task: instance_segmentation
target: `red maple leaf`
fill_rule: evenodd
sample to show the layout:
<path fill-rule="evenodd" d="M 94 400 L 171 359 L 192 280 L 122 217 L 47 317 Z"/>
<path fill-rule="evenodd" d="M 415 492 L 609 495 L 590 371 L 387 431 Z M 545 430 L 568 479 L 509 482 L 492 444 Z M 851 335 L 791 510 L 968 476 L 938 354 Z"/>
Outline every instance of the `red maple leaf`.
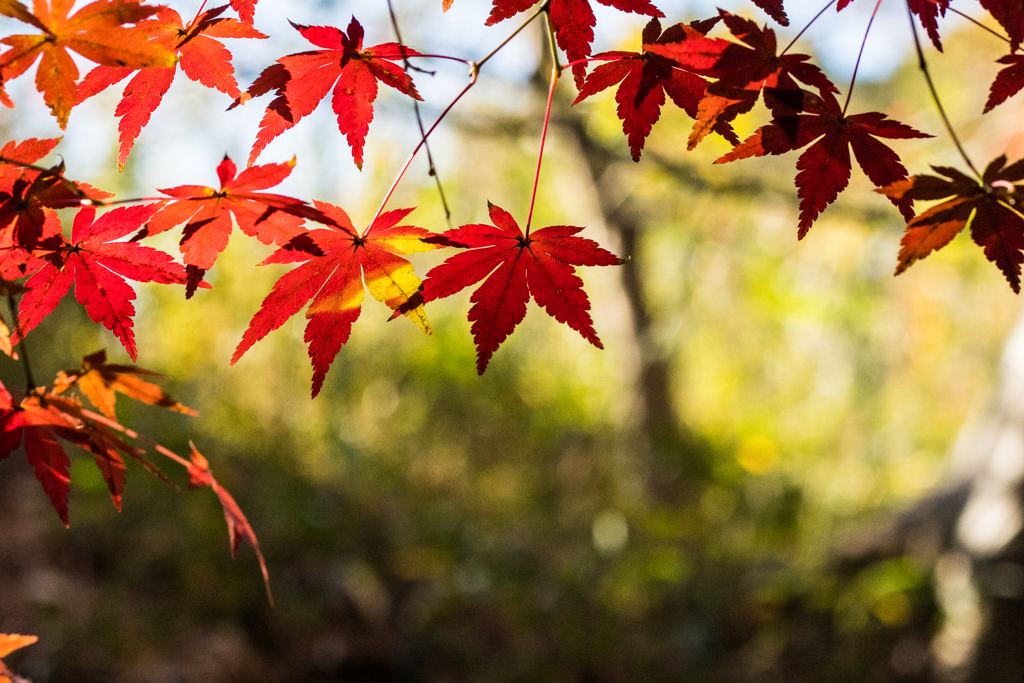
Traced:
<path fill-rule="evenodd" d="M 115 334 L 134 361 L 137 355 L 134 338 L 133 323 L 135 291 L 127 284 L 126 279 L 167 284 L 184 284 L 186 279 L 185 269 L 164 252 L 131 242 L 113 242 L 136 230 L 153 215 L 159 204 L 152 204 L 110 210 L 97 220 L 95 208 L 84 208 L 76 215 L 73 225 L 71 242 L 52 249 L 43 266 L 25 284 L 31 290 L 22 297 L 19 310 L 19 324 L 12 341 L 16 342 L 39 324 L 44 317 L 53 311 L 63 296 L 75 285 L 75 296 L 95 322 L 101 323 Z"/>
<path fill-rule="evenodd" d="M 707 87 L 707 94 L 700 102 L 687 148 L 691 150 L 712 131 L 720 133 L 735 145 L 740 141 L 732 131 L 731 124 L 739 115 L 750 112 L 763 92 L 765 104 L 776 118 L 803 111 L 805 96 L 810 94 L 800 83 L 816 88 L 821 95 L 837 93 L 837 89 L 819 68 L 811 63 L 808 55 L 787 53 L 779 56 L 776 34 L 772 29 L 759 27 L 755 22 L 720 10 L 719 17 L 739 43 L 691 35 L 679 41 L 644 46 L 645 50 L 671 59 L 684 66 L 718 79 Z"/>
<path fill-rule="evenodd" d="M 895 152 L 875 138 L 903 139 L 932 137 L 876 112 L 846 116 L 833 96 L 829 94 L 822 98 L 807 93 L 807 113 L 774 119 L 771 123 L 758 129 L 753 135 L 714 163 L 722 163 L 750 157 L 784 154 L 811 145 L 797 160 L 798 173 L 795 180 L 800 200 L 799 238 L 803 238 L 819 214 L 834 201 L 849 182 L 851 171 L 851 148 L 862 170 L 878 188 L 908 177 L 906 171 Z M 910 200 L 890 198 L 908 221 L 914 216 Z"/>
<path fill-rule="evenodd" d="M 124 26 L 141 21 L 157 12 L 157 7 L 147 7 L 134 0 L 97 0 L 83 7 L 69 17 L 68 13 L 74 3 L 63 0 L 34 0 L 34 15 L 17 0 L 5 0 L 0 6 L 0 14 L 20 20 L 42 30 L 41 34 L 8 36 L 0 41 L 11 48 L 0 55 L 0 83 L 9 81 L 21 75 L 41 57 L 41 62 L 36 74 L 36 86 L 62 129 L 66 126 L 70 111 L 77 101 L 78 68 L 68 51 L 72 50 L 92 61 L 105 65 L 138 68 L 174 66 L 175 56 L 158 41 L 151 41 L 149 30 Z"/>
<path fill-rule="evenodd" d="M 990 93 L 982 113 L 986 113 L 1020 91 L 1024 86 L 1024 55 L 1012 53 L 998 59 L 997 63 L 1008 65 L 999 72 L 990 87 Z"/>
<path fill-rule="evenodd" d="M 1024 261 L 1024 219 L 1019 211 L 1024 196 L 1018 183 L 1024 179 L 1024 159 L 1007 166 L 1005 154 L 992 161 L 983 173 L 981 182 L 953 168 L 932 166 L 940 176 L 918 175 L 891 184 L 878 190 L 894 201 L 935 200 L 950 198 L 908 221 L 898 257 L 897 275 L 916 261 L 945 246 L 965 227 L 970 226 L 972 239 L 984 249 L 985 256 L 1000 268 L 1015 293 L 1021 293 L 1021 265 Z"/>
<path fill-rule="evenodd" d="M 297 238 L 265 260 L 263 264 L 305 262 L 279 279 L 246 330 L 231 359 L 232 366 L 255 343 L 280 326 L 309 303 L 305 336 L 313 367 L 312 396 L 318 395 L 330 365 L 350 334 L 352 325 L 359 316 L 364 295 L 364 284 L 374 298 L 408 317 L 429 334 L 430 328 L 424 312 L 419 279 L 413 272 L 413 265 L 399 255 L 432 250 L 446 244 L 445 240 L 423 241 L 436 235 L 422 228 L 397 224 L 414 209 L 395 210 L 382 214 L 360 235 L 346 213 L 338 207 L 315 201 L 316 207 L 333 220 L 334 225 L 324 229 L 313 230 Z"/>
<path fill-rule="evenodd" d="M 239 38 L 262 39 L 267 37 L 249 25 L 230 18 L 219 16 L 229 7 L 225 5 L 208 10 L 197 16 L 185 27 L 178 12 L 166 7 L 160 7 L 155 19 L 139 22 L 137 28 L 148 30 L 167 50 L 179 56 L 178 64 L 169 67 L 142 69 L 125 87 L 123 97 L 114 112 L 119 118 L 120 141 L 118 167 L 122 169 L 136 139 L 169 88 L 179 65 L 187 77 L 208 87 L 216 89 L 236 99 L 240 94 L 231 61 L 231 52 L 214 38 Z M 138 69 L 100 65 L 88 73 L 78 85 L 78 103 L 125 79 Z"/>
<path fill-rule="evenodd" d="M 549 0 L 549 15 L 558 46 L 565 52 L 568 61 L 572 62 L 589 57 L 594 36 L 593 28 L 597 23 L 589 0 Z M 485 24 L 490 26 L 527 10 L 537 4 L 536 0 L 492 0 L 493 8 Z M 661 18 L 666 16 L 648 0 L 597 0 L 602 4 L 626 12 Z M 585 64 L 576 64 L 572 69 L 577 87 L 582 89 L 586 72 Z"/>
<path fill-rule="evenodd" d="M 698 105 L 706 90 L 707 82 L 695 74 L 675 67 L 673 60 L 648 52 L 638 53 L 616 51 L 597 54 L 594 59 L 611 58 L 615 60 L 597 66 L 587 77 L 573 105 L 609 87 L 621 82 L 616 94 L 617 114 L 622 121 L 634 161 L 639 161 L 645 141 L 659 115 L 667 93 L 674 103 L 692 117 L 696 117 Z M 670 27 L 663 34 L 659 20 L 656 16 L 649 21 L 642 34 L 642 44 L 660 44 L 680 41 L 690 31 L 696 33 L 693 29 L 678 24 Z"/>
<path fill-rule="evenodd" d="M 217 170 L 221 189 L 194 185 L 187 185 L 159 190 L 174 199 L 158 210 L 145 227 L 133 240 L 163 232 L 184 223 L 185 227 L 180 247 L 188 273 L 187 297 L 191 297 L 209 269 L 213 266 L 219 253 L 226 248 L 232 228 L 232 215 L 243 233 L 258 238 L 262 243 L 283 245 L 306 230 L 303 225 L 305 219 L 324 221 L 329 220 L 303 201 L 282 195 L 256 192 L 281 183 L 291 172 L 296 160 L 281 164 L 268 164 L 244 169 L 239 173 L 233 161 L 225 155 Z"/>
<path fill-rule="evenodd" d="M 944 16 L 949 4 L 949 0 L 905 0 L 910 11 L 917 15 L 937 50 L 943 50 L 939 34 L 937 21 L 939 16 Z M 840 0 L 837 4 L 837 12 L 842 10 L 854 0 Z M 986 5 L 986 0 L 982 0 L 982 6 Z M 998 2 L 1005 2 L 1005 0 L 994 0 Z M 994 4 L 991 0 L 987 4 Z M 1010 4 L 1015 0 L 1009 0 Z"/>
<path fill-rule="evenodd" d="M 265 70 L 248 91 L 236 100 L 236 105 L 275 89 L 277 96 L 266 111 L 248 161 L 251 166 L 267 144 L 313 111 L 333 89 L 332 107 L 337 117 L 339 131 L 345 134 L 357 167 L 362 168 L 364 141 L 374 114 L 373 105 L 378 93 L 378 81 L 418 100 L 422 100 L 408 74 L 395 62 L 420 53 L 396 43 L 387 43 L 363 48 L 364 29 L 353 16 L 346 33 L 335 27 L 293 25 L 308 41 L 323 49 L 284 56 Z"/>
<path fill-rule="evenodd" d="M 559 322 L 566 324 L 598 348 L 603 348 L 589 315 L 590 303 L 573 266 L 617 265 L 625 262 L 588 239 L 574 236 L 583 228 L 570 226 L 551 226 L 525 235 L 511 215 L 499 207 L 489 204 L 490 217 L 493 225 L 467 224 L 442 234 L 452 242 L 468 246 L 470 250 L 451 257 L 428 273 L 423 285 L 423 298 L 427 302 L 449 296 L 486 278 L 470 299 L 473 305 L 468 314 L 477 350 L 477 372 L 482 375 L 492 355 L 525 316 L 527 302 L 532 298 Z"/>

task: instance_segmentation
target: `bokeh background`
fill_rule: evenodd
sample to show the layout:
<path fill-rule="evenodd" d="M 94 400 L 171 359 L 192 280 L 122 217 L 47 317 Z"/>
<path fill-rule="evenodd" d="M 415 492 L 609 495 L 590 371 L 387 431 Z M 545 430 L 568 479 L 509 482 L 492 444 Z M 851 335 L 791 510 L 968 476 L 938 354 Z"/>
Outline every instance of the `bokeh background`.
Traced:
<path fill-rule="evenodd" d="M 88 454 L 73 453 L 70 530 L 62 527 L 23 457 L 0 461 L 0 632 L 37 633 L 41 642 L 8 658 L 14 668 L 37 683 L 293 681 L 920 681 L 972 676 L 986 622 L 971 561 L 947 535 L 892 531 L 964 478 L 950 463 L 958 433 L 999 409 L 999 356 L 1018 314 L 1019 300 L 966 236 L 893 279 L 902 221 L 860 173 L 804 240 L 796 241 L 795 156 L 711 165 L 729 146 L 719 139 L 685 153 L 690 121 L 667 106 L 638 165 L 630 160 L 611 91 L 573 108 L 571 78 L 560 87 L 538 195 L 536 225 L 585 225 L 586 235 L 631 261 L 623 267 L 583 269 L 603 352 L 531 306 L 527 317 L 478 378 L 467 315 L 469 292 L 430 305 L 431 337 L 370 300 L 314 401 L 300 315 L 260 342 L 233 368 L 226 364 L 249 320 L 286 266 L 253 267 L 272 251 L 238 233 L 209 276 L 215 287 L 186 302 L 180 288 L 139 287 L 139 365 L 166 374 L 165 388 L 201 413 L 196 419 L 122 402 L 119 420 L 181 453 L 192 439 L 245 511 L 262 543 L 277 604 L 271 609 L 251 550 L 230 559 L 223 516 L 210 491 L 176 492 L 131 465 L 123 512 L 116 514 Z M 532 26 L 500 54 L 430 142 L 455 225 L 485 221 L 488 199 L 523 219 L 529 203 L 549 68 L 540 29 Z M 129 197 L 151 196 L 154 188 L 215 181 L 214 167 L 225 153 L 243 163 L 268 97 L 226 113 L 227 99 L 179 76 L 120 175 L 116 169 L 116 88 L 75 109 L 59 151 L 73 177 Z M 326 105 L 263 152 L 262 162 L 298 160 L 281 193 L 336 203 L 365 225 L 418 138 L 410 101 L 382 89 L 362 171 L 357 171 Z M 912 174 L 934 163 L 959 165 L 913 59 L 904 9 L 884 3 L 853 97 L 852 111 L 879 110 L 937 137 L 896 146 Z M 944 102 L 978 164 L 1003 152 L 1020 157 L 1019 100 L 979 116 L 1002 44 L 973 26 L 949 19 L 946 55 L 927 51 Z M 256 24 L 271 40 L 233 47 L 242 88 L 278 56 L 308 48 L 286 21 L 346 27 L 353 11 L 367 29 L 367 45 L 393 40 L 385 3 L 261 1 Z M 478 59 L 513 30 L 515 20 L 484 29 L 488 3 L 460 0 L 443 16 L 439 1 L 395 0 L 404 39 L 419 50 Z M 45 378 L 101 348 L 124 360 L 120 344 L 70 300 L 27 338 L 36 377 Z M 872 3 L 820 19 L 799 47 L 817 53 L 845 92 Z M 27 77 L 6 86 L 19 107 L 0 118 L 4 140 L 59 135 Z M 388 206 L 418 206 L 410 221 L 438 232 L 448 227 L 434 182 L 421 158 Z M 467 81 L 461 64 L 430 62 L 415 76 L 429 123 Z M 635 49 L 643 20 L 600 7 L 598 49 Z M 663 2 L 671 21 L 714 13 L 708 3 Z M 791 7 L 794 29 L 779 29 L 787 43 L 818 8 Z M 0 363 L 0 379 L 15 391 L 24 383 L 18 363 Z M 447 254 L 416 256 L 421 276 Z M 184 474 L 169 462 L 164 471 L 184 486 Z M 175 254 L 174 235 L 152 241 Z M 195 7 L 169 3 L 188 18 Z M 760 121 L 740 122 L 743 136 Z"/>

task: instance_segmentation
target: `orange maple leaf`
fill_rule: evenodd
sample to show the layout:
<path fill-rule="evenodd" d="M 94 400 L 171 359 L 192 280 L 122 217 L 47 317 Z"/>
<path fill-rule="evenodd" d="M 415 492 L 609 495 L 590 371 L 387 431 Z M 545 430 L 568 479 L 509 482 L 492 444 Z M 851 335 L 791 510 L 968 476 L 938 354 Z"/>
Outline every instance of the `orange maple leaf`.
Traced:
<path fill-rule="evenodd" d="M 176 55 L 158 41 L 150 40 L 152 33 L 147 29 L 124 26 L 138 22 L 156 13 L 158 8 L 145 6 L 134 0 L 96 0 L 69 16 L 74 0 L 33 0 L 33 13 L 17 0 L 0 0 L 0 14 L 19 20 L 38 29 L 43 33 L 12 35 L 0 41 L 11 48 L 0 55 L 0 82 L 7 82 L 21 75 L 41 58 L 36 74 L 36 86 L 62 129 L 66 127 L 68 116 L 78 99 L 77 82 L 79 73 L 69 49 L 99 64 L 127 68 L 170 67 L 176 63 Z M 9 100 L 3 103 L 12 106 Z"/>

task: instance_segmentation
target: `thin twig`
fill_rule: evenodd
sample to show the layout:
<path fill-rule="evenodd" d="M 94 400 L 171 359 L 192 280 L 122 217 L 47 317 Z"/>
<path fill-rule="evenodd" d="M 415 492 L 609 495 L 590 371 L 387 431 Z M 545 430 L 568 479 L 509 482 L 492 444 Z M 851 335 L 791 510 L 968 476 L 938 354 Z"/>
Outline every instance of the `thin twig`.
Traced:
<path fill-rule="evenodd" d="M 23 337 L 19 341 L 20 350 L 20 354 L 25 374 L 27 388 L 26 389 L 26 395 L 30 394 L 36 387 L 32 373 L 27 351 L 27 346 Z M 20 336 L 17 305 L 12 291 L 8 291 L 7 296 L 8 303 L 11 313 L 14 328 L 14 332 Z"/>
<path fill-rule="evenodd" d="M 785 55 L 788 51 L 802 36 L 824 13 L 836 0 L 830 0 L 808 23 L 792 40 L 782 51 L 779 56 Z"/>
<path fill-rule="evenodd" d="M 972 17 L 950 6 L 946 8 L 949 11 L 960 16 L 1003 41 L 1007 43 L 1011 43 L 1011 40 L 1007 37 L 1001 34 Z"/>
<path fill-rule="evenodd" d="M 842 115 L 845 116 L 848 106 L 850 102 L 860 64 L 871 28 L 880 6 L 882 0 L 877 0 L 876 4 L 868 23 L 860 48 L 851 79 L 846 98 L 842 111 Z"/>
<path fill-rule="evenodd" d="M 405 173 L 419 151 L 425 144 L 427 139 L 457 103 L 475 84 L 477 80 L 478 71 L 474 70 L 472 78 L 470 82 L 453 100 L 446 108 L 431 127 L 425 134 L 411 154 L 393 182 L 377 211 L 373 218 L 368 225 L 372 226 L 383 211 Z"/>
<path fill-rule="evenodd" d="M 540 7 L 503 41 L 482 59 L 477 61 L 471 65 L 477 71 L 488 61 L 517 35 L 531 23 L 541 14 L 548 10 L 549 4 L 546 2 Z"/>
<path fill-rule="evenodd" d="M 427 156 L 428 164 L 428 175 L 434 178 L 449 229 L 454 229 L 451 219 L 451 211 L 446 198 L 442 183 L 437 171 L 427 139 L 418 101 L 413 98 L 415 116 Z M 392 25 L 403 59 L 403 64 L 407 72 L 411 68 L 393 6 L 392 0 L 388 0 L 388 7 Z"/>
<path fill-rule="evenodd" d="M 939 97 L 930 73 L 919 38 L 913 14 L 908 3 L 907 8 L 915 47 L 918 57 L 918 65 L 924 76 L 932 97 L 945 127 L 960 154 L 973 173 L 981 180 L 982 176 L 969 158 L 950 122 Z"/>
<path fill-rule="evenodd" d="M 563 67 L 559 62 L 556 38 L 550 14 L 550 8 L 546 5 L 544 9 L 546 21 L 548 43 L 554 68 L 557 74 L 556 78 L 561 75 Z"/>
<path fill-rule="evenodd" d="M 552 70 L 552 74 L 540 144 L 539 152 L 529 211 L 525 231 L 525 236 L 529 237 L 531 226 L 533 212 L 539 183 L 539 179 L 546 137 L 550 120 L 550 116 L 555 89 L 560 73 L 556 59 Z"/>

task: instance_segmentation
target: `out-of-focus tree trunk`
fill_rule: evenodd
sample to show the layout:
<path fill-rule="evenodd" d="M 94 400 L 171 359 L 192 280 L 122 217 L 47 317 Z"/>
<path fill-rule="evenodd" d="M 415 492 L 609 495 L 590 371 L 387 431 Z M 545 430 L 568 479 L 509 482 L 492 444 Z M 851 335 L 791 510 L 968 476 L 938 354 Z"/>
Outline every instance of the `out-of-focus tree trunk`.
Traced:
<path fill-rule="evenodd" d="M 1024 683 L 1024 315 L 1005 345 L 998 389 L 983 418 L 965 426 L 951 451 L 948 481 L 942 489 L 889 521 L 855 538 L 845 539 L 839 551 L 841 564 L 853 570 L 883 558 L 906 554 L 933 563 L 937 598 L 945 617 L 932 645 L 934 680 L 956 683 Z"/>

